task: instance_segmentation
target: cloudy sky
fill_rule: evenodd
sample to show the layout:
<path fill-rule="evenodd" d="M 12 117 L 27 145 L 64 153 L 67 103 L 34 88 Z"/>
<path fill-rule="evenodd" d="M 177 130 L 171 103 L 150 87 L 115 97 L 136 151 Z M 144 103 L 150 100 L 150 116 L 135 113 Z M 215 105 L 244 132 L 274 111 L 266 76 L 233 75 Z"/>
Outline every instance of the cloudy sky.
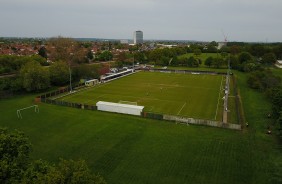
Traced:
<path fill-rule="evenodd" d="M 223 31 L 230 41 L 248 41 L 271 42 L 282 41 L 282 0 L 137 0 L 29 0 L 0 0 L 0 37 L 49 37 L 61 35 L 61 36 L 87 38 L 99 38 L 132 39 L 134 30 L 142 30 L 144 34 L 144 39 L 180 39 L 184 40 L 219 41 L 223 40 Z"/>

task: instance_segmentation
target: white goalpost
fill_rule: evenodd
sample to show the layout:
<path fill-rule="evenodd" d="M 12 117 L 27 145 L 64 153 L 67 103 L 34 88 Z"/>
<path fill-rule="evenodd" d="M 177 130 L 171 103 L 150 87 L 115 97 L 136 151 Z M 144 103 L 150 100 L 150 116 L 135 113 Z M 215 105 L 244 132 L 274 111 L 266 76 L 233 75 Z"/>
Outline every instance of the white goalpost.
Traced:
<path fill-rule="evenodd" d="M 20 109 L 17 110 L 17 117 L 21 119 L 22 119 L 21 111 L 32 108 L 34 108 L 34 111 L 37 113 L 39 113 L 39 109 L 38 105 L 34 105 L 32 106 L 31 106 Z"/>

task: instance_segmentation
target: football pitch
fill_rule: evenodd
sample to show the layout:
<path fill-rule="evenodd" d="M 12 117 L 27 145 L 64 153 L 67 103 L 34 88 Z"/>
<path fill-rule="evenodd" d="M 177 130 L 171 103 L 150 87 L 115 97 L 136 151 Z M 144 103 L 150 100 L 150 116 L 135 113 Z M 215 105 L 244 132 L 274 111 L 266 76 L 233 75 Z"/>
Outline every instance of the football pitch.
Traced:
<path fill-rule="evenodd" d="M 225 76 L 219 75 L 186 74 L 184 74 L 151 72 L 137 72 L 137 73 L 103 84 L 66 96 L 59 98 L 59 100 L 84 104 L 94 105 L 99 101 L 115 102 L 118 103 L 122 101 L 137 102 L 137 104 L 145 107 L 144 111 L 157 113 L 174 115 L 194 118 L 214 120 L 220 121 L 222 117 L 223 103 L 222 96 L 223 98 L 223 89 L 225 82 Z"/>

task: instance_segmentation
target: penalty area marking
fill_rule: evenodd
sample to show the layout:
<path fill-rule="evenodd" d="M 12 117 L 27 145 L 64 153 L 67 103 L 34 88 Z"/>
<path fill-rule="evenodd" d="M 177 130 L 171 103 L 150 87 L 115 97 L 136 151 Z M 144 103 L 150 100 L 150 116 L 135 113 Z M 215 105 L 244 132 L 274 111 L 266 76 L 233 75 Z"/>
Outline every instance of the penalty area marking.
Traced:
<path fill-rule="evenodd" d="M 179 111 L 177 115 L 179 115 L 183 108 L 185 107 L 186 103 L 187 102 L 185 102 Z"/>

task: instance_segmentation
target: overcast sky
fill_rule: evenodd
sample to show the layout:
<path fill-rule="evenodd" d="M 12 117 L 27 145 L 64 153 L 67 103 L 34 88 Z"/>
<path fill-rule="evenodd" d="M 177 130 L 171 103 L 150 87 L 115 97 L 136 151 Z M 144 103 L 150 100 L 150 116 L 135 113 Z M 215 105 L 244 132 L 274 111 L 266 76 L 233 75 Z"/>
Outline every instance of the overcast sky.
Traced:
<path fill-rule="evenodd" d="M 271 42 L 282 41 L 282 0 L 0 0 L 0 37 L 51 37 L 61 35 L 61 36 L 81 38 L 99 38 L 132 39 L 134 30 L 142 30 L 144 35 L 144 39 L 179 39 L 183 40 L 220 41 L 224 40 L 222 31 L 224 32 L 229 41 L 248 41 Z"/>

